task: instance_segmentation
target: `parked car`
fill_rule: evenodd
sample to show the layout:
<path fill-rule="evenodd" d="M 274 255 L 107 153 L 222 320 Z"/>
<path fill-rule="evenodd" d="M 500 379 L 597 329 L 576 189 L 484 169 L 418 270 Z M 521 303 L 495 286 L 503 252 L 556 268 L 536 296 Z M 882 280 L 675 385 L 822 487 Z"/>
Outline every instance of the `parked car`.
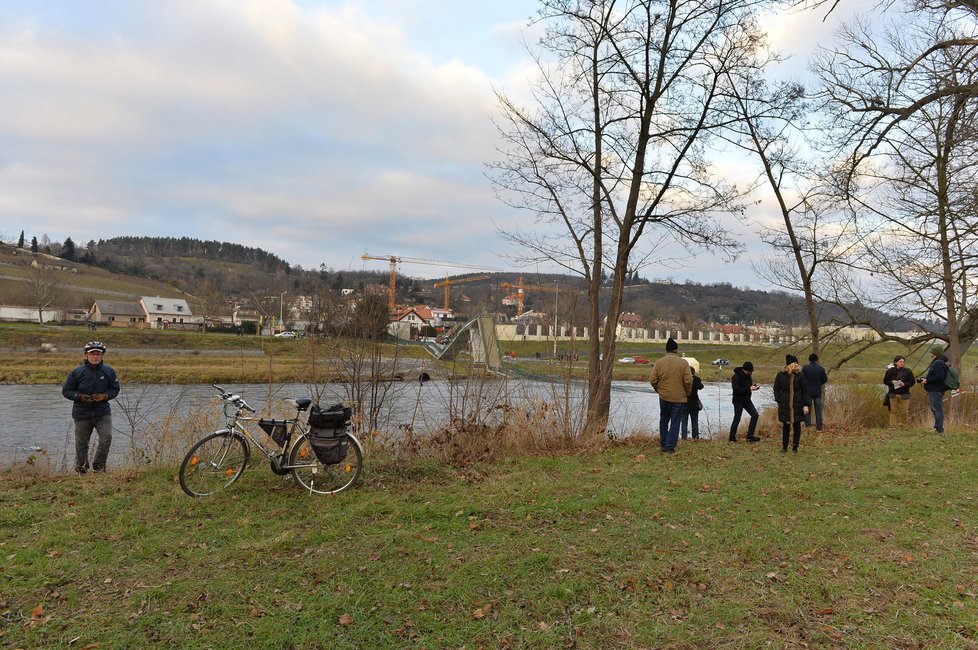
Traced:
<path fill-rule="evenodd" d="M 624 357 L 619 360 L 619 363 L 626 364 L 632 364 L 636 363 L 636 361 L 634 357 Z"/>
<path fill-rule="evenodd" d="M 729 365 L 729 360 L 725 358 L 718 358 L 711 362 L 711 365 L 718 366 L 725 366 Z"/>
<path fill-rule="evenodd" d="M 298 336 L 295 331 L 284 331 L 274 335 L 274 337 L 281 338 L 297 338 Z"/>
<path fill-rule="evenodd" d="M 648 364 L 652 362 L 643 356 L 635 356 L 634 359 L 634 363 L 639 364 Z"/>

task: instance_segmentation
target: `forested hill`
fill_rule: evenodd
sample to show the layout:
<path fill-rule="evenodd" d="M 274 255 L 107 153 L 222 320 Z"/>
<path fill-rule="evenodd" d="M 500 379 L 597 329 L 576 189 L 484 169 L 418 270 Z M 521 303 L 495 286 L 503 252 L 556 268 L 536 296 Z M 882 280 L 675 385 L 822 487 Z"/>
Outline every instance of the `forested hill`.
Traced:
<path fill-rule="evenodd" d="M 172 258 L 177 257 L 187 257 L 257 265 L 269 271 L 288 271 L 290 267 L 288 263 L 275 255 L 264 250 L 227 242 L 207 241 L 184 237 L 178 238 L 154 237 L 118 237 L 100 241 L 95 245 L 100 257 L 107 258 L 114 256 L 127 257 L 139 257 L 143 256 Z"/>

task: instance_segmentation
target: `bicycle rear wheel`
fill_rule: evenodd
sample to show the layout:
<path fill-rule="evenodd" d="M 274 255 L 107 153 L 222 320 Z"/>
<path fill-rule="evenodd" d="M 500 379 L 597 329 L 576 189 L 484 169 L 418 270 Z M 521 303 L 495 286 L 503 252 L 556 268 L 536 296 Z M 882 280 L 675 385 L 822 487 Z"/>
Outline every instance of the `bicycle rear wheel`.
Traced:
<path fill-rule="evenodd" d="M 320 462 L 313 450 L 307 435 L 303 434 L 296 441 L 291 450 L 289 457 L 289 464 L 292 468 L 293 475 L 299 484 L 308 491 L 319 494 L 335 494 L 352 487 L 359 478 L 362 468 L 362 454 L 359 446 L 346 436 L 345 444 L 349 447 L 346 457 L 338 463 L 326 465 Z"/>
<path fill-rule="evenodd" d="M 207 496 L 228 487 L 238 479 L 244 470 L 249 454 L 246 444 L 240 437 L 227 432 L 217 432 L 203 438 L 188 452 L 181 465 L 179 473 L 180 486 L 187 495 L 195 497 Z"/>

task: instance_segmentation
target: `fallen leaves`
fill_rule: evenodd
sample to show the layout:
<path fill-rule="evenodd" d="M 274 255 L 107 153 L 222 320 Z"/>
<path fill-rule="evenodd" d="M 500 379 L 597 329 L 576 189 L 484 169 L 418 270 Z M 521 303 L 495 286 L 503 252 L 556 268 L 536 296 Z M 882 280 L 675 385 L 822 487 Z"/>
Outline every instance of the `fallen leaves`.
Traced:
<path fill-rule="evenodd" d="M 350 626 L 354 624 L 354 619 L 349 615 L 344 613 L 339 617 L 338 622 L 341 625 L 346 627 Z"/>

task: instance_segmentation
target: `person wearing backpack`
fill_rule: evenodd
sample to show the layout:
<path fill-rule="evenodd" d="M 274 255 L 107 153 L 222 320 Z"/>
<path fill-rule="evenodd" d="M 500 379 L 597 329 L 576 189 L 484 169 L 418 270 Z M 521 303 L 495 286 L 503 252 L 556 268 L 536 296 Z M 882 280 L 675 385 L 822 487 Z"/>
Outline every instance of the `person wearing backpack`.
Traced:
<path fill-rule="evenodd" d="M 944 393 L 949 389 L 945 382 L 948 376 L 948 370 L 947 359 L 943 353 L 944 348 L 939 343 L 930 348 L 932 360 L 925 376 L 917 380 L 923 385 L 928 396 L 930 407 L 935 421 L 934 428 L 940 435 L 944 435 L 944 414 L 943 407 Z"/>

